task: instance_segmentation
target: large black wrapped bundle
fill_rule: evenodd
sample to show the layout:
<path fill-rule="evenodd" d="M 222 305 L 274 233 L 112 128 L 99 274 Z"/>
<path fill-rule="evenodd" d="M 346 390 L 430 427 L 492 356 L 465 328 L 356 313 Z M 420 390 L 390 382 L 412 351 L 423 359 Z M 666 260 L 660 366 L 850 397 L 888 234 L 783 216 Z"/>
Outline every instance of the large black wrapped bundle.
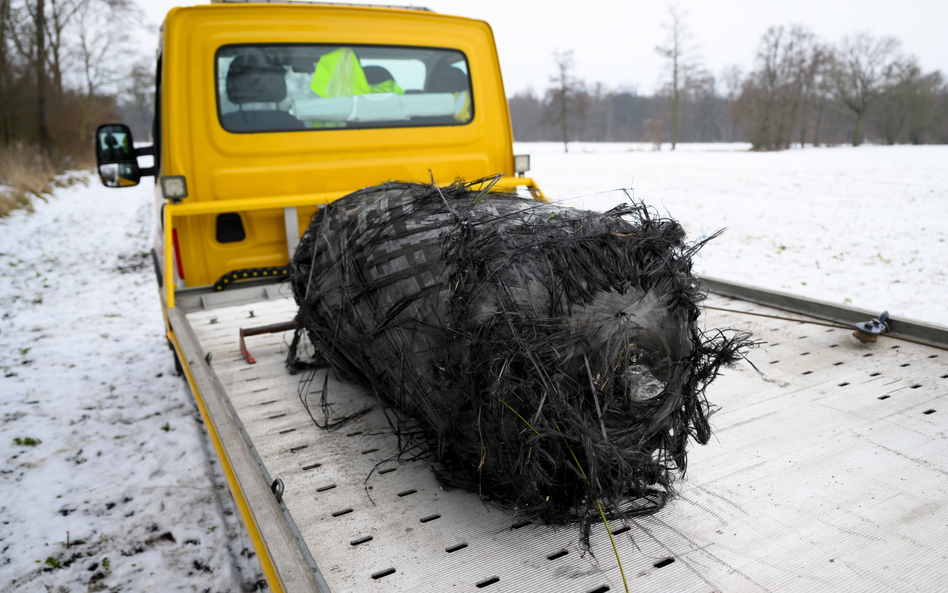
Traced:
<path fill-rule="evenodd" d="M 341 375 L 369 387 L 379 398 L 417 420 L 421 432 L 402 431 L 403 450 L 425 449 L 443 483 L 473 489 L 500 506 L 535 515 L 550 523 L 580 522 L 587 537 L 590 521 L 602 514 L 623 517 L 654 511 L 664 503 L 677 475 L 685 471 L 687 440 L 707 443 L 710 433 L 705 388 L 723 364 L 733 363 L 750 343 L 748 335 L 701 332 L 697 322 L 703 294 L 690 262 L 700 245 L 686 245 L 684 231 L 676 221 L 657 217 L 641 204 L 626 204 L 605 213 L 576 210 L 497 192 L 483 193 L 462 182 L 449 187 L 393 182 L 355 192 L 317 211 L 290 265 L 292 288 L 299 307 L 298 322 L 322 357 Z M 298 363 L 295 346 L 290 353 L 290 364 Z"/>

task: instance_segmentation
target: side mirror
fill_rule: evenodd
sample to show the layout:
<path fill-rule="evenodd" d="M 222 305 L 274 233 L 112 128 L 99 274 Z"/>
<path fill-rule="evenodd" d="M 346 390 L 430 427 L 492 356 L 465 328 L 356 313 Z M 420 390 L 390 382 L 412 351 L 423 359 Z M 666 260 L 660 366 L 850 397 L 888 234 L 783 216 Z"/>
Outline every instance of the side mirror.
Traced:
<path fill-rule="evenodd" d="M 95 138 L 96 157 L 100 179 L 106 187 L 127 187 L 139 184 L 142 174 L 138 164 L 131 131 L 125 124 L 103 124 L 97 128 Z"/>

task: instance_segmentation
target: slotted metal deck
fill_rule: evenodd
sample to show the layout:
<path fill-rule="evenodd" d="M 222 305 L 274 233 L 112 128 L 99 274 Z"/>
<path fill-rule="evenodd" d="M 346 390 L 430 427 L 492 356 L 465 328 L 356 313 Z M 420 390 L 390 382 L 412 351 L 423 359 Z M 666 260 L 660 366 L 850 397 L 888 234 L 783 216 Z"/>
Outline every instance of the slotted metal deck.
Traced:
<path fill-rule="evenodd" d="M 749 356 L 763 376 L 745 362 L 727 371 L 709 388 L 708 399 L 720 408 L 712 417 L 714 436 L 708 446 L 691 448 L 687 478 L 680 482 L 680 495 L 658 514 L 623 525 L 612 525 L 630 591 L 941 590 L 948 579 L 945 544 L 948 539 L 948 351 L 885 338 L 872 345 L 860 344 L 845 330 L 707 309 L 701 320 L 708 328 L 739 327 L 767 343 Z M 257 364 L 248 366 L 238 351 L 238 329 L 287 321 L 296 313 L 292 300 L 280 299 L 192 312 L 186 315 L 203 350 L 213 354 L 211 365 L 268 474 L 286 483 L 283 501 L 331 591 L 548 591 L 586 593 L 624 590 L 622 580 L 603 525 L 593 528 L 592 556 L 579 548 L 576 528 L 553 529 L 533 523 L 516 523 L 511 515 L 486 506 L 474 494 L 442 490 L 425 464 L 395 462 L 397 447 L 379 403 L 356 386 L 328 379 L 328 396 L 339 415 L 374 406 L 368 414 L 332 433 L 316 428 L 299 396 L 300 376 L 290 376 L 283 367 L 289 333 L 246 338 Z M 723 297 L 712 297 L 708 304 L 737 311 L 789 316 L 781 311 Z M 317 420 L 323 420 L 318 403 L 326 371 L 319 372 L 304 394 Z"/>

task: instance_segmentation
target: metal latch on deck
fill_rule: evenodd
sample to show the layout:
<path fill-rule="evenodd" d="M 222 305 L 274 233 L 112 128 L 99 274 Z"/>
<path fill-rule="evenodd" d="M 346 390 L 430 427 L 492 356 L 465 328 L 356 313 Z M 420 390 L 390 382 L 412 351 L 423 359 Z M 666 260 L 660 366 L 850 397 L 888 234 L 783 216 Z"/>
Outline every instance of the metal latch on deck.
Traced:
<path fill-rule="evenodd" d="M 886 322 L 889 317 L 888 311 L 884 311 L 878 318 L 869 321 L 856 323 L 855 325 L 856 329 L 852 335 L 862 342 L 876 342 L 879 336 L 886 328 Z"/>

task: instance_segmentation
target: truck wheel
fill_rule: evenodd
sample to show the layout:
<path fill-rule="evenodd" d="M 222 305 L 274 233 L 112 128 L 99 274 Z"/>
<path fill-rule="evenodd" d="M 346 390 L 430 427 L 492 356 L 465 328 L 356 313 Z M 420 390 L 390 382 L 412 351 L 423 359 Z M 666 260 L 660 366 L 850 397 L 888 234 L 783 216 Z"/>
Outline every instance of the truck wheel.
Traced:
<path fill-rule="evenodd" d="M 168 346 L 171 351 L 174 359 L 175 376 L 179 376 L 183 375 L 183 368 L 181 364 L 180 360 L 174 347 L 171 341 L 167 339 Z"/>
<path fill-rule="evenodd" d="M 163 287 L 163 278 L 160 266 L 159 267 L 157 252 L 152 248 L 151 254 L 154 270 L 156 276 L 157 282 L 159 289 Z"/>

